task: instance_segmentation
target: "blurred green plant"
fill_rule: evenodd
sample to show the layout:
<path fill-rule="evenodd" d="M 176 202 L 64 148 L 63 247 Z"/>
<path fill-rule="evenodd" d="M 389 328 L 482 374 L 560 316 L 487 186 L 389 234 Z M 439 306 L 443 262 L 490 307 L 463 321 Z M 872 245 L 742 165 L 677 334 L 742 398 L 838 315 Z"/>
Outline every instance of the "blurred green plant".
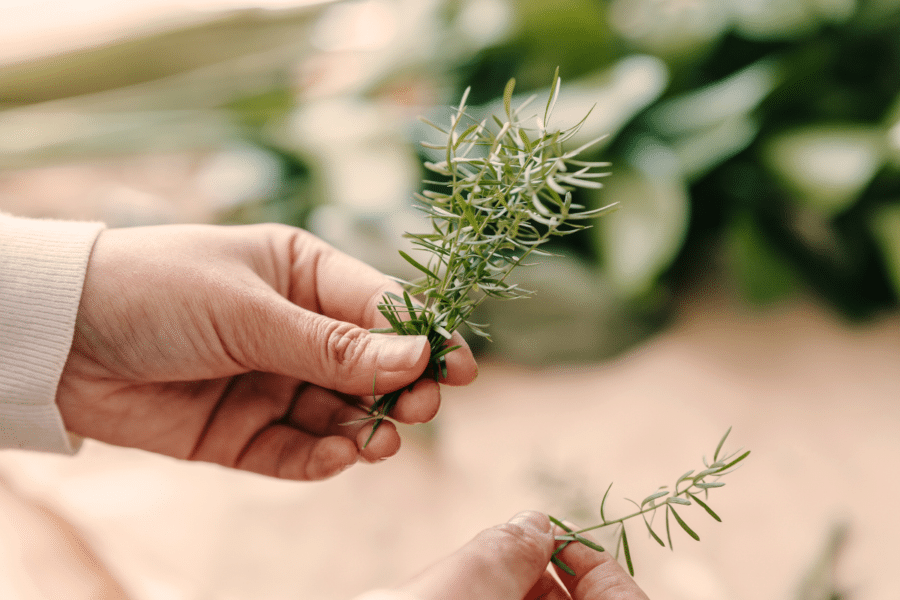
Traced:
<path fill-rule="evenodd" d="M 849 524 L 839 521 L 830 525 L 826 538 L 817 554 L 803 576 L 796 596 L 797 600 L 845 600 L 853 597 L 852 592 L 846 591 L 837 574 L 840 572 L 849 540 L 853 532 Z"/>
<path fill-rule="evenodd" d="M 649 306 L 667 312 L 667 300 L 678 296 L 711 271 L 731 279 L 751 304 L 770 304 L 800 291 L 815 295 L 849 318 L 867 317 L 898 306 L 900 254 L 894 223 L 900 192 L 900 2 L 819 2 L 796 0 L 749 3 L 715 0 L 688 5 L 676 1 L 617 0 L 586 6 L 571 2 L 564 18 L 581 25 L 573 32 L 581 59 L 563 74 L 581 81 L 627 57 L 646 53 L 663 61 L 668 87 L 612 134 L 603 155 L 615 165 L 616 176 L 602 192 L 584 191 L 575 199 L 589 206 L 615 201 L 622 208 L 591 231 L 568 240 L 569 250 L 596 263 L 620 297 L 638 313 Z M 483 50 L 459 69 L 461 86 L 474 85 L 498 95 L 497 72 L 528 82 L 545 67 L 540 58 L 517 49 L 530 47 L 540 31 L 539 19 L 522 18 L 518 30 L 497 46 Z M 597 89 L 599 114 L 614 107 Z M 583 48 L 593 40 L 593 61 Z M 537 7 L 541 2 L 528 0 L 520 4 Z"/>

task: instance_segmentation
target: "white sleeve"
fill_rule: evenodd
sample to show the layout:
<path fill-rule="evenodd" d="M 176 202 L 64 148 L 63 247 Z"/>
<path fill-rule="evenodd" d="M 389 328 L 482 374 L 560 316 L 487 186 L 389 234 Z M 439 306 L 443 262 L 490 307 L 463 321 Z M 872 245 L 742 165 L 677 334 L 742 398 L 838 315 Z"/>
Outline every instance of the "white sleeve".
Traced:
<path fill-rule="evenodd" d="M 57 386 L 73 340 L 75 323 L 89 257 L 95 241 L 105 225 L 93 223 L 18 218 L 0 213 L 0 448 L 15 448 L 72 454 L 79 441 L 67 433 L 56 403 Z"/>

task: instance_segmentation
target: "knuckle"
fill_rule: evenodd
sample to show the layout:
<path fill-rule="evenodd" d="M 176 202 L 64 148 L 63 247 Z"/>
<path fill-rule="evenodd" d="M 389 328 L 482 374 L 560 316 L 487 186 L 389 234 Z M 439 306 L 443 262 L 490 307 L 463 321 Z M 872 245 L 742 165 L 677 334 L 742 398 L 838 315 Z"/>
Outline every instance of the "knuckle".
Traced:
<path fill-rule="evenodd" d="M 326 325 L 326 331 L 324 337 L 326 341 L 325 345 L 326 359 L 329 363 L 335 364 L 341 367 L 351 367 L 357 363 L 366 350 L 369 338 L 368 331 L 349 323 L 341 322 L 332 322 Z"/>
<path fill-rule="evenodd" d="M 264 353 L 264 340 L 266 336 L 254 335 L 254 332 L 266 331 L 273 318 L 271 304 L 259 294 L 247 289 L 237 289 L 233 286 L 220 283 L 210 285 L 220 304 L 220 314 L 215 320 L 214 331 L 227 354 L 237 363 L 248 368 L 256 369 L 262 367 L 257 362 L 257 358 Z"/>
<path fill-rule="evenodd" d="M 486 555 L 482 553 L 479 557 L 481 563 L 480 568 L 491 570 L 495 568 L 495 563 L 499 560 L 527 565 L 538 571 L 546 566 L 546 558 L 542 550 L 542 542 L 534 531 L 511 523 L 496 526 L 481 533 L 483 543 L 478 546 L 485 548 L 490 548 L 491 552 Z"/>

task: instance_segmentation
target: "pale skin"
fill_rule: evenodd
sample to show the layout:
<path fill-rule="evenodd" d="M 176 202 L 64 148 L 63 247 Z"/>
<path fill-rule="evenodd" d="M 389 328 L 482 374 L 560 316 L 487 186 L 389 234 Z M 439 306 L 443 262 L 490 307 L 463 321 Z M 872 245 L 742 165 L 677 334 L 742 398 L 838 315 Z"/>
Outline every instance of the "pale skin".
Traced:
<path fill-rule="evenodd" d="M 99 235 L 89 262 L 72 347 L 59 384 L 57 401 L 68 431 L 116 445 L 138 448 L 188 460 L 206 461 L 284 479 L 320 481 L 361 462 L 378 462 L 397 453 L 401 441 L 395 425 L 386 420 L 368 442 L 372 424 L 360 421 L 375 395 L 407 387 L 390 416 L 402 423 L 421 423 L 434 418 L 440 405 L 440 385 L 427 370 L 429 351 L 425 337 L 376 334 L 368 330 L 387 326 L 376 307 L 385 291 L 400 292 L 399 285 L 375 269 L 340 252 L 305 231 L 281 225 L 226 227 L 185 225 L 106 230 Z M 419 600 L 469 599 L 552 600 L 638 600 L 647 598 L 611 557 L 574 543 L 564 550 L 561 557 L 580 574 L 574 579 L 561 572 L 561 584 L 546 570 L 556 543 L 547 516 L 528 512 L 486 532 L 396 591 Z M 462 337 L 455 333 L 449 344 L 463 346 L 447 355 L 447 376 L 439 383 L 465 386 L 477 377 L 476 361 Z"/>

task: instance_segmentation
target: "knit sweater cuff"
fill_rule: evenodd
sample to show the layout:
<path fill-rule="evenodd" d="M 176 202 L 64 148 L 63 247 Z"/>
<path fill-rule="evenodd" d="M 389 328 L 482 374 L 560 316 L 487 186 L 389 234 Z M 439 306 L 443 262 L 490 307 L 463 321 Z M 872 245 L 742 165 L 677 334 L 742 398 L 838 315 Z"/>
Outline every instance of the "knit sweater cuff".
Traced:
<path fill-rule="evenodd" d="M 14 448 L 73 454 L 80 441 L 67 433 L 56 403 L 57 388 L 73 340 L 75 323 L 91 249 L 104 224 L 46 220 L 23 219 L 0 214 L 0 448 Z"/>

